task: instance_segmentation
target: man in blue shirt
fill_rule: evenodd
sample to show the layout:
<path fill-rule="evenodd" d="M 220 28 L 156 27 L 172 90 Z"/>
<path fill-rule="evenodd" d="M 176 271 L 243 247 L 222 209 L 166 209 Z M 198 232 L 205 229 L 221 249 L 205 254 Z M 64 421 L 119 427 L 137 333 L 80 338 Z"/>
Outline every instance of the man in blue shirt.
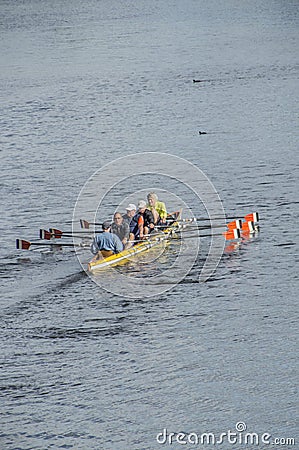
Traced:
<path fill-rule="evenodd" d="M 99 259 L 105 258 L 119 252 L 123 251 L 124 247 L 121 241 L 118 236 L 110 232 L 111 225 L 110 221 L 105 221 L 102 225 L 103 232 L 96 235 L 91 246 L 91 252 L 96 256 L 92 259 L 92 263 L 93 262 Z"/>

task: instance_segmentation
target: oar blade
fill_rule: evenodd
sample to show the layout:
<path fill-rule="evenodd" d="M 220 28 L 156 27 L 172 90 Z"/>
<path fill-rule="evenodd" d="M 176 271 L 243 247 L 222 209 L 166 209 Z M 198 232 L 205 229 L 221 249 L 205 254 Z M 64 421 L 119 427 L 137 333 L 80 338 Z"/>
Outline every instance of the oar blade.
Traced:
<path fill-rule="evenodd" d="M 240 219 L 236 219 L 238 220 L 235 220 L 227 224 L 228 229 L 230 230 L 237 229 L 241 229 L 242 227 L 242 220 Z"/>
<path fill-rule="evenodd" d="M 40 229 L 40 234 L 39 232 L 40 239 L 48 240 L 52 239 L 50 238 L 52 237 L 50 232 L 46 230 L 42 229 Z"/>
<path fill-rule="evenodd" d="M 252 212 L 254 213 L 247 214 L 244 218 L 246 222 L 250 222 L 248 221 L 255 222 L 259 222 L 259 216 L 258 212 Z"/>
<path fill-rule="evenodd" d="M 16 239 L 16 248 L 18 249 L 29 250 L 31 245 L 32 244 L 28 241 L 20 239 Z"/>
<path fill-rule="evenodd" d="M 89 229 L 91 225 L 92 226 L 102 226 L 102 223 L 96 222 L 88 222 L 87 220 L 81 219 L 80 220 L 80 224 L 81 228 L 85 229 Z"/>
<path fill-rule="evenodd" d="M 255 231 L 254 222 L 252 221 L 247 221 L 243 223 L 242 224 L 242 232 L 246 232 L 253 233 Z"/>
<path fill-rule="evenodd" d="M 90 223 L 86 220 L 80 219 L 80 225 L 82 229 L 89 229 L 90 227 Z"/>
<path fill-rule="evenodd" d="M 51 237 L 54 237 L 60 239 L 64 233 L 60 230 L 54 228 L 50 228 L 49 230 Z"/>
<path fill-rule="evenodd" d="M 230 230 L 223 233 L 225 240 L 229 240 L 238 239 L 241 237 L 241 233 L 240 229 L 235 228 L 235 229 Z"/>

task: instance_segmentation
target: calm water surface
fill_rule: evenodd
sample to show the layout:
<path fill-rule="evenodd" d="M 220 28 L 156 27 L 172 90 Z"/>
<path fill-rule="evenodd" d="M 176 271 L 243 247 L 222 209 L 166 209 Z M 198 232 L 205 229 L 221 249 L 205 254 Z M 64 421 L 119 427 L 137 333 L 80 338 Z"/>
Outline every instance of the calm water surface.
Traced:
<path fill-rule="evenodd" d="M 162 1 L 68 1 L 0 0 L 1 65 L 0 90 L 1 151 L 1 323 L 2 345 L 0 390 L 1 400 L 0 448 L 7 449 L 153 450 L 160 448 L 182 448 L 182 444 L 159 444 L 155 438 L 165 427 L 169 432 L 224 433 L 244 421 L 249 432 L 272 434 L 273 438 L 296 438 L 297 353 L 296 323 L 298 288 L 298 126 L 297 121 L 298 67 L 298 3 L 294 1 Z M 45 254 L 15 251 L 15 238 L 36 239 L 39 228 L 70 228 L 74 206 L 81 188 L 94 171 L 120 156 L 150 151 L 170 153 L 189 160 L 207 174 L 220 195 L 227 214 L 242 215 L 257 209 L 261 217 L 261 233 L 232 253 L 224 255 L 213 277 L 206 283 L 197 283 L 202 260 L 198 260 L 188 277 L 170 291 L 153 298 L 137 300 L 116 296 L 98 287 L 85 274 L 72 251 Z M 111 213 L 118 205 L 116 196 L 106 207 L 105 214 Z M 245 448 L 245 444 L 226 444 L 222 448 Z M 185 192 L 185 201 L 192 203 L 192 195 Z M 274 448 L 296 448 L 288 443 Z M 261 442 L 257 448 L 270 448 Z M 185 448 L 204 448 L 191 444 Z"/>

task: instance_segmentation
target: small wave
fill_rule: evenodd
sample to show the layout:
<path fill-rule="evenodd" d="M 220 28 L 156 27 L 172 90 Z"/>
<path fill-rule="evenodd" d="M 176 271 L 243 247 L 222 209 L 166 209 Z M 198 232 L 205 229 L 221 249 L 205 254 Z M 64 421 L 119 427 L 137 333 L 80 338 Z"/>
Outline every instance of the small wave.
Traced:
<path fill-rule="evenodd" d="M 101 336 L 106 337 L 111 337 L 120 334 L 124 332 L 124 327 L 119 325 L 112 326 L 110 325 L 106 327 L 84 328 L 63 328 L 53 327 L 46 329 L 42 328 L 33 330 L 33 331 L 28 337 L 32 339 L 72 339 L 93 338 Z"/>

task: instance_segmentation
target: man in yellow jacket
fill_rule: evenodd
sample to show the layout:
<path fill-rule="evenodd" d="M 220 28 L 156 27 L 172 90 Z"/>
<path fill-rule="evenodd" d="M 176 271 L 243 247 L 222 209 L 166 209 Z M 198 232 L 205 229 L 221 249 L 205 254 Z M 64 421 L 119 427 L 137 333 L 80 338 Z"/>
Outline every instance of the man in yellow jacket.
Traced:
<path fill-rule="evenodd" d="M 152 192 L 150 192 L 147 196 L 148 204 L 147 208 L 151 211 L 154 217 L 155 225 L 166 222 L 167 214 L 165 203 L 162 202 L 158 200 L 158 197 L 156 193 Z"/>

